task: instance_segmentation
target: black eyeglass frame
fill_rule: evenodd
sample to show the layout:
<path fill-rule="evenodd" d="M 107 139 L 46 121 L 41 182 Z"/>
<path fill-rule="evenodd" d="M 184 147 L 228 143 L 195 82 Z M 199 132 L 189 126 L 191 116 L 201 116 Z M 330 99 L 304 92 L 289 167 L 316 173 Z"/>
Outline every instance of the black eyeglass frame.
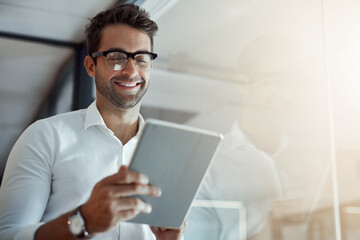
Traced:
<path fill-rule="evenodd" d="M 119 52 L 125 54 L 127 57 L 127 61 L 130 58 L 134 59 L 136 55 L 141 54 L 149 54 L 151 56 L 151 60 L 154 60 L 157 56 L 157 54 L 155 53 L 144 51 L 139 51 L 131 53 L 121 50 L 107 50 L 109 51 L 105 51 L 95 52 L 90 55 L 94 58 L 95 58 L 99 56 L 103 56 L 106 57 L 109 53 L 114 52 Z"/>

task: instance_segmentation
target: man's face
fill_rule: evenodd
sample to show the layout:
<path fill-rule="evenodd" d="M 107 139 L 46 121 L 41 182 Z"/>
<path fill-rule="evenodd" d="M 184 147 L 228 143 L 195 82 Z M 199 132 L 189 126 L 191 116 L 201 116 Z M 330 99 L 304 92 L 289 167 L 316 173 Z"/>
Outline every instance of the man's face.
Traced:
<path fill-rule="evenodd" d="M 97 64 L 94 68 L 95 81 L 97 90 L 97 98 L 102 102 L 109 102 L 116 107 L 124 109 L 130 109 L 137 105 L 148 90 L 150 70 L 141 70 L 136 68 L 134 60 L 130 58 L 126 66 L 121 70 L 116 70 L 109 68 L 106 63 L 105 57 L 101 56 L 97 58 Z M 125 25 L 116 24 L 106 27 L 103 31 L 101 40 L 98 51 L 105 51 L 113 49 L 120 49 L 127 52 L 147 51 L 151 52 L 151 45 L 149 36 L 145 33 Z"/>

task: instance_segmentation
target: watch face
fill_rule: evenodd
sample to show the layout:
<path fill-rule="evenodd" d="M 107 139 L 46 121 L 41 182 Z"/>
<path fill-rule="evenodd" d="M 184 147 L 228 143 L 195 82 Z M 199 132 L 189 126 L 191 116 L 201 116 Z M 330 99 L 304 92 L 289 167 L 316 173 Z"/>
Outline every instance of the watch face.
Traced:
<path fill-rule="evenodd" d="M 72 216 L 71 216 L 69 220 L 70 220 L 69 229 L 74 236 L 78 235 L 82 233 L 84 226 L 84 222 L 80 215 L 74 215 Z"/>

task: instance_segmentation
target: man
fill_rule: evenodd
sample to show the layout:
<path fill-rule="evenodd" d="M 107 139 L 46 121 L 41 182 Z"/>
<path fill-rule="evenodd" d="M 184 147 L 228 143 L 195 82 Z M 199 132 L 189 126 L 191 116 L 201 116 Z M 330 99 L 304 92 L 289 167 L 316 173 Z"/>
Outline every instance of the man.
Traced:
<path fill-rule="evenodd" d="M 182 238 L 184 227 L 180 229 L 163 229 L 125 222 L 138 214 L 151 212 L 151 206 L 133 195 L 149 195 L 159 197 L 162 191 L 157 187 L 148 185 L 148 177 L 139 173 L 129 171 L 126 167 L 133 152 L 144 122 L 139 114 L 140 102 L 149 87 L 149 78 L 152 61 L 156 56 L 153 52 L 153 37 L 158 29 L 156 23 L 149 19 L 147 13 L 132 4 L 125 4 L 100 13 L 93 18 L 87 29 L 88 56 L 83 61 L 89 75 L 95 78 L 97 99 L 88 109 L 67 113 L 36 122 L 25 131 L 15 145 L 9 157 L 0 192 L 0 239 L 63 239 L 155 239 L 154 234 L 158 240 Z"/>

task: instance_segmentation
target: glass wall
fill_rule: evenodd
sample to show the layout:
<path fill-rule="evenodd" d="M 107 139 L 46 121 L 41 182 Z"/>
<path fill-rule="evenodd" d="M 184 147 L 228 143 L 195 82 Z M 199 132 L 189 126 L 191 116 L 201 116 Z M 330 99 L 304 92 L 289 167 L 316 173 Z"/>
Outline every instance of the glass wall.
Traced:
<path fill-rule="evenodd" d="M 360 39 L 359 17 L 360 1 L 317 0 L 189 1 L 184 0 L 158 20 L 160 30 L 155 42 L 155 48 L 160 56 L 152 75 L 151 89 L 144 100 L 144 107 L 159 112 L 158 118 L 168 119 L 164 113 L 169 109 L 187 113 L 190 119 L 186 120 L 186 124 L 224 133 L 225 138 L 194 203 L 188 217 L 188 228 L 185 239 L 259 239 L 263 240 L 300 239 L 356 239 L 359 234 L 360 202 L 359 190 L 355 187 L 360 180 L 360 128 L 358 124 L 360 117 L 359 77 Z"/>

